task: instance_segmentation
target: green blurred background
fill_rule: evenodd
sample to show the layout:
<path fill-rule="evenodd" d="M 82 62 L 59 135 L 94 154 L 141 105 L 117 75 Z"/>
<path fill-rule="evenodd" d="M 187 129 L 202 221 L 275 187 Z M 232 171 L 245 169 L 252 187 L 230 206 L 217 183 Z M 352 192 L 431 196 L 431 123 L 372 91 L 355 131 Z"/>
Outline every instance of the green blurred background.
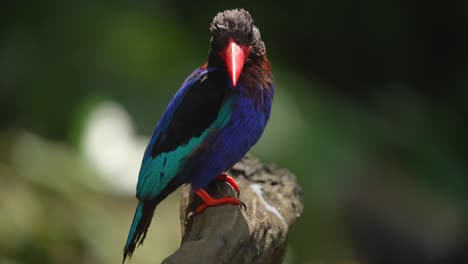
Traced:
<path fill-rule="evenodd" d="M 252 152 L 263 160 L 289 169 L 296 175 L 304 191 L 305 212 L 290 232 L 290 242 L 285 263 L 412 263 L 468 263 L 467 122 L 468 70 L 466 29 L 468 25 L 466 3 L 462 1 L 443 2 L 390 0 L 374 1 L 319 0 L 311 1 L 130 1 L 41 1 L 3 0 L 0 7 L 0 263 L 119 263 L 136 202 L 134 191 L 140 161 L 146 143 L 160 115 L 185 77 L 205 60 L 209 45 L 209 22 L 218 11 L 242 6 L 250 11 L 262 33 L 273 68 L 277 91 L 271 121 L 262 139 Z M 159 263 L 180 244 L 179 195 L 177 191 L 159 206 L 144 246 L 136 251 L 131 263 Z"/>

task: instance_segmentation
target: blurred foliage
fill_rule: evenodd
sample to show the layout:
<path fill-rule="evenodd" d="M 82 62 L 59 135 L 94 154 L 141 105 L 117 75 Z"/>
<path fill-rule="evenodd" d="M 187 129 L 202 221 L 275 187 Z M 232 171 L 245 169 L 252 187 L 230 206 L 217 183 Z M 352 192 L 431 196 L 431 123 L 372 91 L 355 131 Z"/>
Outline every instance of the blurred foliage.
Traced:
<path fill-rule="evenodd" d="M 99 101 L 112 100 L 121 104 L 134 120 L 138 134 L 149 136 L 158 118 L 185 77 L 206 59 L 209 40 L 208 24 L 218 11 L 242 6 L 250 11 L 260 29 L 273 65 L 277 93 L 271 121 L 262 139 L 252 151 L 266 162 L 274 162 L 293 171 L 304 189 L 305 213 L 291 231 L 287 263 L 468 263 L 468 197 L 466 193 L 468 148 L 467 133 L 468 67 L 465 32 L 468 27 L 466 4 L 461 1 L 432 3 L 417 1 L 345 1 L 341 0 L 289 2 L 271 1 L 202 2 L 196 1 L 31 1 L 3 1 L 0 5 L 0 229 L 0 263 L 113 263 L 120 261 L 121 251 L 133 214 L 135 199 L 127 194 L 115 191 L 86 160 L 83 154 L 81 138 L 89 114 Z M 137 250 L 133 263 L 158 263 L 178 247 L 180 236 L 178 217 L 178 197 L 176 193 L 159 206 L 144 247 Z"/>

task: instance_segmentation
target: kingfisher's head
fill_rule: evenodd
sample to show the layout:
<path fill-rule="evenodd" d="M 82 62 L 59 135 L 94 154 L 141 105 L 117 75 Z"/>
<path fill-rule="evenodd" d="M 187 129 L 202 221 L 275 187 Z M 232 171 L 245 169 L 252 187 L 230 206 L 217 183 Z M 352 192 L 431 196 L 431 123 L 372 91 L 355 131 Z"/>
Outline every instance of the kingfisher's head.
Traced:
<path fill-rule="evenodd" d="M 265 56 L 265 45 L 261 39 L 259 29 L 253 24 L 253 20 L 249 12 L 243 9 L 233 9 L 218 13 L 213 19 L 210 28 L 212 34 L 211 43 L 211 48 L 209 58 L 209 63 L 225 66 L 231 79 L 233 86 L 236 86 L 239 77 L 242 71 L 244 64 L 247 59 L 253 59 L 257 57 Z"/>

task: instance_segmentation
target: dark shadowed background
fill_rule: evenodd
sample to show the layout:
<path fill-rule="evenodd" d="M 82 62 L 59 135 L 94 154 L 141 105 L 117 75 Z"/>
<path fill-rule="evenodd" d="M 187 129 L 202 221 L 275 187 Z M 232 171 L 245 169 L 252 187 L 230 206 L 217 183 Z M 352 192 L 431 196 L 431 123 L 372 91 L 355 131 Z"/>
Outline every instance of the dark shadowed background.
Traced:
<path fill-rule="evenodd" d="M 311 1 L 122 1 L 6 1 L 0 3 L 0 263 L 118 263 L 136 204 L 134 193 L 139 164 L 147 141 L 160 115 L 185 77 L 206 60 L 209 44 L 209 22 L 218 11 L 238 7 L 248 8 L 260 30 L 272 63 L 277 91 L 271 121 L 262 139 L 252 152 L 266 162 L 273 162 L 294 172 L 304 190 L 305 212 L 290 232 L 290 242 L 285 263 L 380 263 L 434 263 L 449 264 L 468 263 L 468 139 L 468 115 L 467 4 L 462 1 L 443 2 L 390 0 L 372 1 L 319 0 Z M 177 248 L 180 242 L 179 195 L 177 191 L 159 206 L 145 244 L 136 251 L 132 263 L 159 263 Z"/>

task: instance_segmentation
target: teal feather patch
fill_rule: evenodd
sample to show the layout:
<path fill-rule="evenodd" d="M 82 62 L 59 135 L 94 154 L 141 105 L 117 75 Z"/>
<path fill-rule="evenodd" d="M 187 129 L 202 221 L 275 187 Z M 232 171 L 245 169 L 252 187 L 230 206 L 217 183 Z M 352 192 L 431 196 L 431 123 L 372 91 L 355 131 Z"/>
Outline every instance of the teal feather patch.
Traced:
<path fill-rule="evenodd" d="M 143 208 L 143 202 L 139 202 L 139 203 L 135 212 L 134 219 L 132 223 L 131 229 L 130 229 L 128 237 L 126 242 L 126 246 L 125 246 L 127 249 L 131 242 L 137 228 L 139 222 L 140 222 L 142 214 Z"/>
<path fill-rule="evenodd" d="M 212 132 L 225 126 L 231 118 L 231 108 L 236 96 L 234 94 L 226 98 L 215 121 L 198 137 L 192 138 L 184 145 L 180 146 L 173 151 L 161 153 L 154 158 L 150 157 L 147 157 L 143 160 L 139 176 L 139 180 L 137 186 L 137 196 L 141 199 L 155 199 L 173 178 L 177 176 L 180 169 L 183 165 L 184 159 L 186 157 L 202 144 L 208 135 Z"/>

